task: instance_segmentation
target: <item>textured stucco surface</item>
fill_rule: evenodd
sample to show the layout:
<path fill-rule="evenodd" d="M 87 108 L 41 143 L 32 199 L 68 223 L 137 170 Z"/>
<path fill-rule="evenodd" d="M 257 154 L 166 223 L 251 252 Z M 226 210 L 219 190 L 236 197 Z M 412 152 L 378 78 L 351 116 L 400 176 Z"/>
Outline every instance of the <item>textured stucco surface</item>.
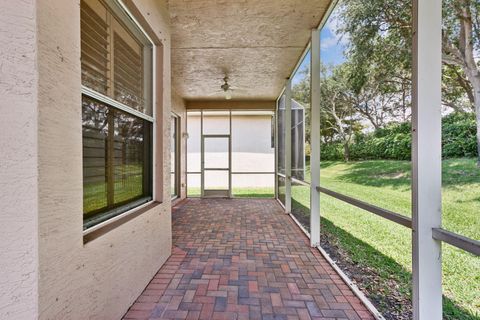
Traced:
<path fill-rule="evenodd" d="M 39 249 L 40 278 L 39 283 L 39 319 L 117 319 L 121 317 L 171 253 L 171 222 L 168 179 L 164 180 L 163 197 L 164 203 L 84 245 L 82 230 L 82 141 L 81 118 L 80 43 L 79 1 L 37 0 L 38 35 L 39 97 L 38 141 L 39 147 Z M 139 10 L 162 42 L 164 47 L 163 98 L 163 128 L 169 128 L 170 102 L 170 58 L 169 17 L 164 3 L 159 0 L 134 1 Z M 168 130 L 163 136 L 163 176 L 168 178 L 169 164 L 168 159 L 169 137 Z"/>
<path fill-rule="evenodd" d="M 179 95 L 188 100 L 223 98 L 222 94 L 212 95 L 219 90 L 225 73 L 229 75 L 231 84 L 245 91 L 238 91 L 233 94 L 233 99 L 276 99 L 307 43 L 310 36 L 310 30 L 318 25 L 331 0 L 247 0 L 235 1 L 221 0 L 217 1 L 205 0 L 169 0 L 169 6 L 172 23 L 172 59 L 173 85 L 178 91 Z"/>
<path fill-rule="evenodd" d="M 37 211 L 37 84 L 35 0 L 12 2 L 8 0 L 0 0 L 0 128 L 1 132 L 0 137 L 0 319 L 34 319 L 38 313 L 37 303 L 38 261 L 37 238 L 38 238 Z"/>

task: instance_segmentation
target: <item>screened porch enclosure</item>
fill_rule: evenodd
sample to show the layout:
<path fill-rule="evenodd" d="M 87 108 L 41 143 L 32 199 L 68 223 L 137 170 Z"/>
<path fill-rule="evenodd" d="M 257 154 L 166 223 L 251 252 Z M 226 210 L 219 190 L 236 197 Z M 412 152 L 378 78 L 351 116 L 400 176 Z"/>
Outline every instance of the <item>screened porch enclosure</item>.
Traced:
<path fill-rule="evenodd" d="M 235 109 L 223 111 L 204 110 L 187 112 L 187 196 L 192 197 L 262 197 L 273 198 L 275 194 L 275 186 L 274 179 L 275 171 L 274 124 L 274 111 L 240 110 Z"/>

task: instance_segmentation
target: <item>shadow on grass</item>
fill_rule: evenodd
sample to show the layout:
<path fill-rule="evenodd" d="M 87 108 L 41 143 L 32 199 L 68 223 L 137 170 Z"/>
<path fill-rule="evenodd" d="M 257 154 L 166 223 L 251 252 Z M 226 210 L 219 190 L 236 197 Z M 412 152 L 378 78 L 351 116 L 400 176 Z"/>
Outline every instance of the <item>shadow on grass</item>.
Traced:
<path fill-rule="evenodd" d="M 323 248 L 349 277 L 353 279 L 386 319 L 412 319 L 411 291 L 411 273 L 405 269 L 393 259 L 384 255 L 373 247 L 338 227 L 331 220 L 321 217 L 322 232 L 321 243 Z M 480 315 L 474 315 L 467 310 L 459 306 L 452 300 L 443 296 L 444 319 L 451 320 L 455 319 L 462 320 L 480 320 Z M 292 199 L 292 213 L 304 227 L 309 227 L 309 209 L 302 204 Z"/>
<path fill-rule="evenodd" d="M 351 162 L 347 163 L 341 162 L 329 162 L 321 164 L 321 168 L 325 169 L 336 164 L 348 164 L 348 168 L 344 171 L 337 174 L 334 179 L 344 182 L 348 182 L 362 185 L 378 187 L 388 186 L 396 188 L 409 188 L 411 184 L 411 162 L 407 161 L 389 160 L 367 160 L 365 161 Z M 442 161 L 442 186 L 449 188 L 456 188 L 471 184 L 480 182 L 480 171 L 476 166 L 475 159 L 458 158 L 460 159 L 447 159 Z"/>
<path fill-rule="evenodd" d="M 335 165 L 339 163 L 339 161 L 321 161 L 321 168 L 324 169 Z M 307 166 L 310 166 L 310 161 L 308 161 L 307 164 Z"/>
<path fill-rule="evenodd" d="M 363 185 L 378 187 L 388 186 L 398 188 L 410 187 L 411 181 L 411 166 L 410 162 L 404 161 L 373 160 L 371 161 L 365 161 L 342 163 L 348 165 L 347 170 L 340 172 L 335 176 L 335 180 Z M 322 169 L 324 166 L 322 163 Z"/>

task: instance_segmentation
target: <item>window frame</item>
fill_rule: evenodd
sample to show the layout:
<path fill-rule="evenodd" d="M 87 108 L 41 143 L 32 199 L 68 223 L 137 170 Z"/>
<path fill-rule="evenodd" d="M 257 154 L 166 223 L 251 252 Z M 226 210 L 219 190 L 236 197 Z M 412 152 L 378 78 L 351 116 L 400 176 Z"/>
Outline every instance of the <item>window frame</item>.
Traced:
<path fill-rule="evenodd" d="M 170 177 L 173 172 L 174 174 L 175 188 L 175 194 L 171 194 L 171 200 L 175 200 L 181 197 L 181 154 L 180 150 L 181 146 L 181 117 L 177 114 L 175 112 L 171 112 L 171 116 L 170 117 L 171 121 L 176 125 L 170 129 L 175 131 L 175 142 L 174 140 L 175 148 L 175 160 L 173 168 L 170 168 Z M 172 170 L 173 169 L 176 171 L 172 172 Z"/>
<path fill-rule="evenodd" d="M 138 205 L 136 205 L 95 224 L 85 228 L 86 221 L 82 210 L 82 219 L 84 242 L 85 243 L 96 238 L 99 231 L 106 229 L 110 230 L 110 227 L 130 220 L 142 213 L 147 211 L 160 203 L 157 197 L 157 185 L 154 180 L 157 175 L 157 167 L 156 163 L 157 157 L 157 95 L 156 84 L 158 75 L 157 64 L 158 45 L 152 39 L 124 3 L 120 0 L 109 0 L 105 1 L 99 0 L 115 18 L 126 28 L 128 23 L 132 24 L 148 42 L 150 49 L 150 63 L 144 65 L 144 69 L 148 68 L 152 71 L 144 76 L 145 86 L 151 87 L 145 100 L 150 105 L 151 111 L 151 115 L 146 114 L 118 101 L 113 98 L 81 84 L 81 96 L 96 100 L 108 106 L 126 113 L 130 115 L 150 122 L 152 128 L 150 149 L 151 155 L 151 170 L 150 174 L 151 184 L 151 199 Z M 129 207 L 139 200 L 134 200 L 121 206 L 101 213 L 105 215 L 121 208 Z M 131 19 L 127 23 L 124 18 Z M 121 10 L 122 14 L 117 13 Z"/>

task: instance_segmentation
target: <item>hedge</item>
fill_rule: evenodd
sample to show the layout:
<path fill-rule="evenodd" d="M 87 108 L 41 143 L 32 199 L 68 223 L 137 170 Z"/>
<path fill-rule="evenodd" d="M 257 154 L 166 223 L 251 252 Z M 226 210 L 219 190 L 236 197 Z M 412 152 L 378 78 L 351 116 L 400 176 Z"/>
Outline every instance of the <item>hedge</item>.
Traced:
<path fill-rule="evenodd" d="M 411 123 L 402 123 L 400 124 L 392 124 L 386 127 L 367 134 L 357 134 L 350 146 L 350 160 L 366 160 L 381 159 L 404 160 L 410 160 L 411 156 Z M 476 130 L 475 115 L 468 113 L 452 113 L 442 118 L 442 155 L 445 158 L 472 157 L 477 157 L 476 140 Z M 321 146 L 321 154 L 322 160 L 343 160 L 343 145 L 339 142 L 323 143 Z"/>

